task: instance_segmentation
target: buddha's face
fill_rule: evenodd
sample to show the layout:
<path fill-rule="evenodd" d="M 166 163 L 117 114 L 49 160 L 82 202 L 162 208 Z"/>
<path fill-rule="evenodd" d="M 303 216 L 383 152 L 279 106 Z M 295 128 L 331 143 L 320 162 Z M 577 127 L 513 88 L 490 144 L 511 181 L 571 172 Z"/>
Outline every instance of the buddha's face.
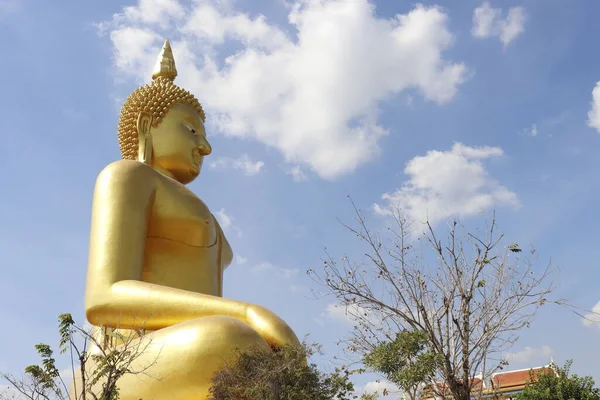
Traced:
<path fill-rule="evenodd" d="M 204 125 L 198 113 L 191 107 L 185 104 L 175 104 L 167 113 L 158 126 L 150 129 L 152 141 L 152 166 L 165 170 L 181 183 L 186 184 L 194 180 L 200 173 L 204 156 L 210 154 L 212 150 L 207 140 Z"/>

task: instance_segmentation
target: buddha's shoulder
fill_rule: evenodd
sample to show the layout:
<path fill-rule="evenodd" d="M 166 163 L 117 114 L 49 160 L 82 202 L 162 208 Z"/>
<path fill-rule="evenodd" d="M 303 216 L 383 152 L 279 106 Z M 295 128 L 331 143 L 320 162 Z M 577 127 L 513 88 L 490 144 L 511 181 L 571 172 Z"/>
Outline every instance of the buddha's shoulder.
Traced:
<path fill-rule="evenodd" d="M 141 162 L 134 160 L 119 160 L 107 165 L 100 173 L 97 179 L 97 183 L 107 185 L 122 185 L 120 184 L 130 185 L 135 182 L 136 185 L 145 184 L 153 186 L 156 184 L 157 179 L 160 174 L 155 170 L 149 166 Z"/>

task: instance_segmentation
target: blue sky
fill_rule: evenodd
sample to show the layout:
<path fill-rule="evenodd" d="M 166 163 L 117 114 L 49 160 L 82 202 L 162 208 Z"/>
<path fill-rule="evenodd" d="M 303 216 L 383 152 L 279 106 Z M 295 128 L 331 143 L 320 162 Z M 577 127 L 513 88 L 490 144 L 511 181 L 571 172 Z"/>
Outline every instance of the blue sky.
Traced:
<path fill-rule="evenodd" d="M 336 220 L 351 221 L 350 195 L 376 226 L 384 226 L 389 202 L 398 202 L 417 219 L 427 212 L 441 228 L 446 218 L 461 217 L 469 224 L 480 223 L 496 209 L 500 228 L 513 241 L 533 244 L 542 258 L 560 266 L 558 294 L 589 310 L 600 301 L 600 271 L 595 253 L 600 215 L 595 202 L 600 194 L 596 150 L 600 143 L 600 115 L 594 114 L 593 90 L 600 79 L 600 58 L 597 54 L 599 2 L 519 1 L 403 2 L 355 0 L 290 1 L 162 0 L 83 2 L 78 1 L 0 0 L 0 35 L 3 39 L 0 100 L 3 188 L 0 192 L 0 247 L 3 265 L 0 283 L 0 369 L 16 371 L 36 360 L 32 345 L 55 340 L 56 315 L 71 311 L 81 322 L 91 202 L 95 177 L 104 166 L 120 157 L 115 131 L 120 104 L 135 87 L 148 80 L 163 39 L 170 37 L 179 71 L 176 82 L 196 95 L 208 113 L 207 129 L 214 152 L 206 160 L 202 176 L 190 186 L 219 217 L 239 259 L 226 271 L 225 296 L 261 304 L 280 314 L 298 332 L 324 344 L 328 357 L 337 354 L 336 340 L 348 331 L 342 314 L 329 312 L 333 299 L 310 299 L 311 282 L 304 272 L 321 265 L 325 245 L 335 255 L 359 253 L 355 240 Z M 592 375 L 600 384 L 600 367 L 596 364 L 600 324 L 584 324 L 580 318 L 563 309 L 544 309 L 514 348 L 514 369 L 574 358 L 574 372 Z M 356 379 L 360 386 L 375 378 L 371 376 Z"/>

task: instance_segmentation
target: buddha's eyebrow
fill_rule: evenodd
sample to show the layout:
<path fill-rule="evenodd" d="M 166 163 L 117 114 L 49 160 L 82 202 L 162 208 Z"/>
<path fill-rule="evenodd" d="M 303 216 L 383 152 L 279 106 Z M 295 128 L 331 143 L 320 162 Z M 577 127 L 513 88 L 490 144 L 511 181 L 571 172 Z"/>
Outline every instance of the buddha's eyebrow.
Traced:
<path fill-rule="evenodd" d="M 199 125 L 196 119 L 188 116 L 184 118 L 184 121 L 192 125 L 192 126 L 195 130 L 199 130 Z"/>
<path fill-rule="evenodd" d="M 190 123 L 190 121 L 185 121 L 185 119 L 182 123 L 182 125 L 183 125 L 188 129 L 193 130 L 191 129 L 195 130 L 195 127 L 193 123 Z"/>
<path fill-rule="evenodd" d="M 198 119 L 188 116 L 184 118 L 184 121 L 192 125 L 193 129 L 198 133 L 200 133 L 204 136 L 206 136 L 206 133 L 203 124 L 201 124 L 198 120 Z M 189 126 L 188 129 L 190 128 Z"/>

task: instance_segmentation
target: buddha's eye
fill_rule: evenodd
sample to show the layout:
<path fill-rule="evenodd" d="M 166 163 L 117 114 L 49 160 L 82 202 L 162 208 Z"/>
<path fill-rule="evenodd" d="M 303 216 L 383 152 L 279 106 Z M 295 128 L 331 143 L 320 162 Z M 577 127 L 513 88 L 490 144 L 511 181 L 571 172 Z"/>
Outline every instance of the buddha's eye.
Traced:
<path fill-rule="evenodd" d="M 196 135 L 196 130 L 186 124 L 181 124 L 185 127 L 194 135 Z"/>

